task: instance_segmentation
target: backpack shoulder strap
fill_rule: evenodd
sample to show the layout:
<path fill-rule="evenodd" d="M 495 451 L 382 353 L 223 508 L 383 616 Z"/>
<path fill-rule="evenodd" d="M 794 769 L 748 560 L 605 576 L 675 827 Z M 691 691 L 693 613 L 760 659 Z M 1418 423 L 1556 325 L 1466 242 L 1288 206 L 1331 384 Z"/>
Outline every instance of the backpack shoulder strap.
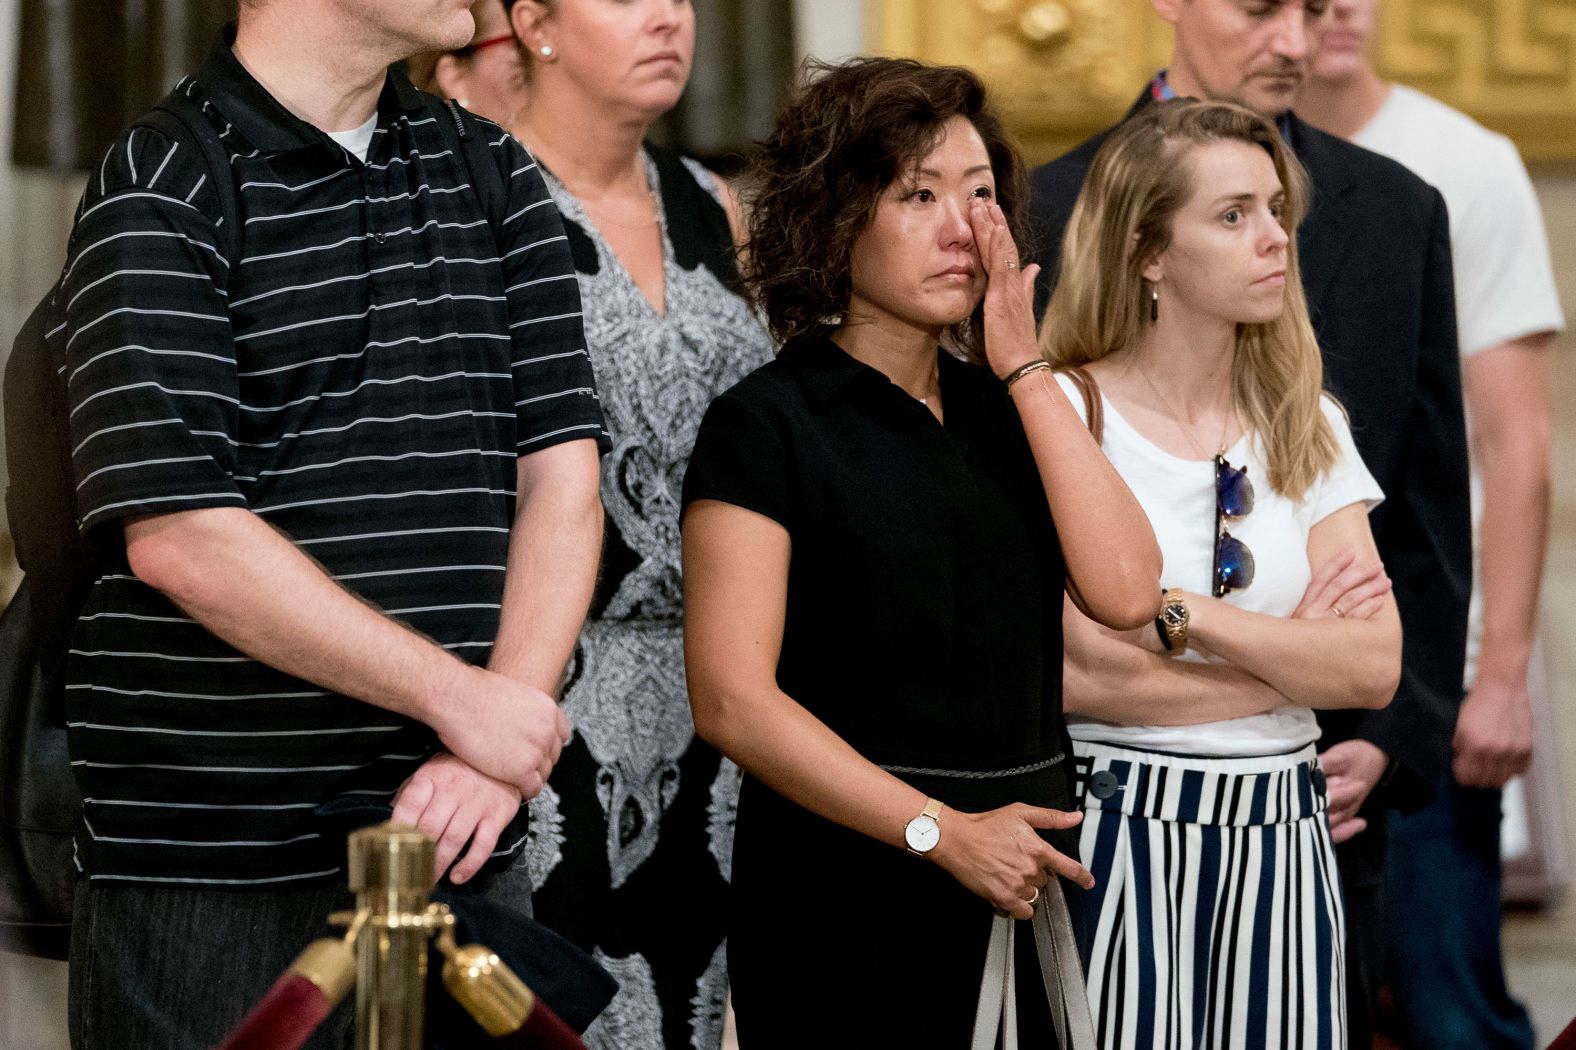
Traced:
<path fill-rule="evenodd" d="M 1062 370 L 1080 390 L 1085 408 L 1085 416 L 1090 433 L 1099 445 L 1103 440 L 1103 399 L 1097 382 L 1087 370 L 1080 366 L 1074 366 Z"/>
<path fill-rule="evenodd" d="M 464 160 L 473 191 L 484 215 L 488 218 L 495 240 L 501 245 L 502 228 L 507 214 L 508 187 L 486 138 L 486 131 L 470 113 L 453 100 L 444 100 L 435 116 L 449 146 Z"/>
<path fill-rule="evenodd" d="M 150 111 L 136 121 L 133 126 L 151 128 L 176 141 L 196 146 L 204 160 L 210 182 L 219 201 L 221 214 L 221 247 L 233 270 L 241 256 L 242 219 L 239 199 L 231 169 L 229 154 L 215 129 L 197 104 L 178 88 L 165 97 Z"/>

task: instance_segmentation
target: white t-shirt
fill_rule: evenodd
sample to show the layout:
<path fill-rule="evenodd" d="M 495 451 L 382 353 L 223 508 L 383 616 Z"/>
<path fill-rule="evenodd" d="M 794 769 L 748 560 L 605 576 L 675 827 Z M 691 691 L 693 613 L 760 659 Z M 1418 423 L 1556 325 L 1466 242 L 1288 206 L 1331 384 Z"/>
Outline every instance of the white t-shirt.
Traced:
<path fill-rule="evenodd" d="M 1530 179 L 1513 143 L 1439 101 L 1403 85 L 1394 85 L 1381 109 L 1353 139 L 1356 144 L 1396 160 L 1439 190 L 1447 205 L 1450 224 L 1459 343 L 1464 358 L 1512 339 L 1565 328 L 1543 221 Z M 1468 688 L 1474 682 L 1482 630 L 1482 613 L 1477 578 L 1477 535 L 1482 503 L 1480 478 L 1474 465 L 1471 476 L 1474 541 L 1474 576 L 1465 677 Z"/>
<path fill-rule="evenodd" d="M 328 136 L 361 161 L 365 163 L 377 121 L 377 114 L 375 113 L 366 123 L 354 129 L 343 131 L 325 132 Z"/>
<path fill-rule="evenodd" d="M 1256 497 L 1252 513 L 1228 523 L 1229 532 L 1248 547 L 1255 561 L 1255 579 L 1248 588 L 1230 593 L 1224 600 L 1245 610 L 1288 617 L 1298 605 L 1313 575 L 1306 551 L 1311 527 L 1340 508 L 1363 501 L 1371 511 L 1384 496 L 1357 452 L 1344 413 L 1328 395 L 1320 404 L 1339 442 L 1339 459 L 1298 502 L 1291 502 L 1270 487 L 1264 453 L 1256 437 L 1244 435 L 1225 454 L 1228 464 L 1247 470 Z M 1198 594 L 1211 593 L 1216 500 L 1214 462 L 1180 459 L 1147 440 L 1105 399 L 1102 449 L 1137 498 L 1152 525 L 1163 556 L 1162 584 Z M 1288 706 L 1265 714 L 1190 726 L 1121 726 L 1068 714 L 1067 721 L 1073 739 L 1194 755 L 1233 757 L 1281 754 L 1317 741 L 1319 729 L 1312 709 Z M 1081 417 L 1084 413 L 1082 398 L 1066 375 L 1057 377 Z M 1190 649 L 1175 658 L 1198 661 L 1206 659 Z"/>

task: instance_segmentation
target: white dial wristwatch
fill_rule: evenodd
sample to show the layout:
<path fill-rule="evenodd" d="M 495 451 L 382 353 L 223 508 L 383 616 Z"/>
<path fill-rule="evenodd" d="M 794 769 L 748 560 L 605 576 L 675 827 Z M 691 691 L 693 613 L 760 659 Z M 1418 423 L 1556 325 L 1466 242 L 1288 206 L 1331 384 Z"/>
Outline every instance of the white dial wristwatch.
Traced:
<path fill-rule="evenodd" d="M 907 850 L 917 856 L 923 856 L 935 848 L 940 838 L 939 819 L 943 806 L 940 801 L 930 798 L 921 813 L 906 824 L 904 836 Z"/>

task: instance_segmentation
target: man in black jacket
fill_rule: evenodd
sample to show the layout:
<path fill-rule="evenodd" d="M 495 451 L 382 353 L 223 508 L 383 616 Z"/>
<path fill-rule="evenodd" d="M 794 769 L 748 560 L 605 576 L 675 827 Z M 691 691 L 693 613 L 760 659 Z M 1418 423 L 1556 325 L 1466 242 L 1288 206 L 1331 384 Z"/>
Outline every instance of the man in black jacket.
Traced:
<path fill-rule="evenodd" d="M 1381 959 L 1376 908 L 1385 852 L 1385 811 L 1416 809 L 1425 802 L 1451 754 L 1451 736 L 1460 700 L 1471 567 L 1467 463 L 1446 209 L 1440 194 L 1400 165 L 1308 126 L 1291 111 L 1306 77 L 1311 24 L 1321 16 L 1328 0 L 1153 0 L 1156 12 L 1176 30 L 1172 63 L 1147 86 L 1131 111 L 1173 95 L 1235 100 L 1273 118 L 1313 180 L 1313 206 L 1298 233 L 1304 288 L 1324 359 L 1327 386 L 1349 411 L 1357 445 L 1387 499 L 1372 515 L 1373 530 L 1402 616 L 1405 637 L 1401 686 L 1385 710 L 1320 712 L 1322 763 L 1328 781 L 1330 816 L 1346 896 L 1349 1033 L 1352 1047 L 1367 1047 Z M 1035 303 L 1043 311 L 1057 277 L 1062 235 L 1090 165 L 1109 129 L 1033 173 L 1037 260 L 1043 266 Z"/>

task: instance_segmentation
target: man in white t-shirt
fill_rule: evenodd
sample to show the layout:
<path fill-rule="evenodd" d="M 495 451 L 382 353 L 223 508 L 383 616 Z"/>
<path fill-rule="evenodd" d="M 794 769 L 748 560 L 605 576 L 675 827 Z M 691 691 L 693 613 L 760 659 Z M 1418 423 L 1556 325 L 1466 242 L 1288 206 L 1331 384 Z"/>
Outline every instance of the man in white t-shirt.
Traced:
<path fill-rule="evenodd" d="M 1480 1050 L 1532 1047 L 1532 1034 L 1526 1011 L 1506 989 L 1499 936 L 1500 894 L 1499 836 L 1501 788 L 1529 765 L 1534 735 L 1528 680 L 1550 516 L 1550 420 L 1553 367 L 1550 343 L 1564 325 L 1541 216 L 1530 180 L 1513 143 L 1440 102 L 1378 76 L 1368 57 L 1378 0 L 1335 0 L 1317 31 L 1312 76 L 1298 110 L 1312 124 L 1402 163 L 1440 190 L 1449 208 L 1459 337 L 1472 458 L 1476 575 L 1467 655 L 1466 688 L 1454 741 L 1454 762 L 1432 805 L 1392 825 L 1385 915 L 1391 959 L 1388 975 L 1406 1045 Z"/>

